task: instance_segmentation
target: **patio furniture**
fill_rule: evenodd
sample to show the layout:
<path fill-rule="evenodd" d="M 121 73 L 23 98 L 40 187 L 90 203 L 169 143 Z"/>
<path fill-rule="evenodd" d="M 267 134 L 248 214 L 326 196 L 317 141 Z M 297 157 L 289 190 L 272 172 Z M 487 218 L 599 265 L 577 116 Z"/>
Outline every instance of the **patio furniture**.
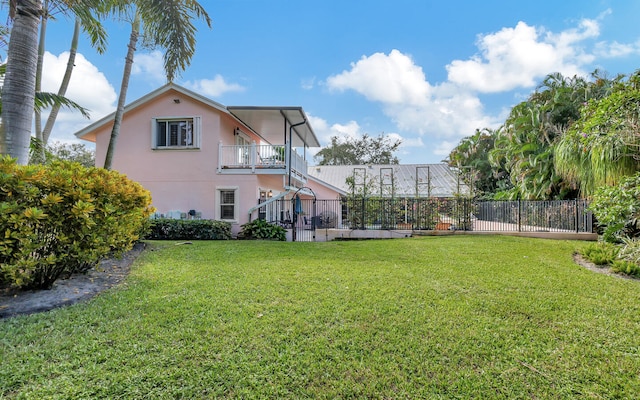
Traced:
<path fill-rule="evenodd" d="M 313 218 L 309 219 L 305 216 L 303 216 L 304 228 L 306 230 L 313 230 L 314 226 L 313 222 Z"/>

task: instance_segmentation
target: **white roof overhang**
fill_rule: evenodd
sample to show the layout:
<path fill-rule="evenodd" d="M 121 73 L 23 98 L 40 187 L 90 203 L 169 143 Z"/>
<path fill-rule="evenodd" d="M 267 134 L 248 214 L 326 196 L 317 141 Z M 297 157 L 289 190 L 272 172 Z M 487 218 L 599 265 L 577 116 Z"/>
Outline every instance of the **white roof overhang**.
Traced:
<path fill-rule="evenodd" d="M 320 144 L 314 132 L 304 111 L 301 107 L 271 107 L 249 106 L 228 106 L 227 110 L 239 120 L 249 127 L 267 141 L 271 143 L 281 143 L 291 141 L 293 147 L 320 147 Z"/>

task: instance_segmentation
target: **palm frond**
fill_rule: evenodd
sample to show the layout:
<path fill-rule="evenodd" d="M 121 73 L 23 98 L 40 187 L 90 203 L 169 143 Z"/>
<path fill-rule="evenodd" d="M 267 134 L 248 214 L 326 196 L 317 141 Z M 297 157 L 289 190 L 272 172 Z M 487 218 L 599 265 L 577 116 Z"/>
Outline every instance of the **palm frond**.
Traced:
<path fill-rule="evenodd" d="M 45 108 L 53 106 L 55 104 L 71 109 L 75 110 L 80 112 L 82 116 L 88 119 L 90 118 L 89 111 L 75 102 L 63 96 L 58 95 L 53 93 L 43 92 L 37 92 L 35 98 L 35 108 L 41 110 Z"/>
<path fill-rule="evenodd" d="M 184 70 L 189 66 L 195 50 L 196 38 L 195 40 L 196 28 L 193 23 L 193 18 L 202 19 L 211 27 L 211 20 L 205 10 L 197 1 L 191 0 L 139 0 L 137 4 L 143 24 L 144 35 L 146 42 L 164 49 L 164 66 L 168 81 L 173 81 L 177 74 Z"/>

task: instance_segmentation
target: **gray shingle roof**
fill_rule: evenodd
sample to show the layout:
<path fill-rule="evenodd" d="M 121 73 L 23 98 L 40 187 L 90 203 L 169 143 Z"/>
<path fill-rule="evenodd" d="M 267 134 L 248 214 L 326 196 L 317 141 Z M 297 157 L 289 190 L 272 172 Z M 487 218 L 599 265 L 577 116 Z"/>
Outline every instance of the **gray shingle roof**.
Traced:
<path fill-rule="evenodd" d="M 382 195 L 386 197 L 391 195 L 392 184 L 395 197 L 452 197 L 458 194 L 469 195 L 469 188 L 458 176 L 457 172 L 449 168 L 448 164 L 405 164 L 403 165 L 357 165 L 335 166 L 308 166 L 308 174 L 345 191 L 350 194 L 351 189 L 347 183 L 347 178 L 355 177 L 357 183 L 361 183 L 363 174 L 366 173 L 367 181 L 372 180 L 374 189 L 372 195 Z"/>

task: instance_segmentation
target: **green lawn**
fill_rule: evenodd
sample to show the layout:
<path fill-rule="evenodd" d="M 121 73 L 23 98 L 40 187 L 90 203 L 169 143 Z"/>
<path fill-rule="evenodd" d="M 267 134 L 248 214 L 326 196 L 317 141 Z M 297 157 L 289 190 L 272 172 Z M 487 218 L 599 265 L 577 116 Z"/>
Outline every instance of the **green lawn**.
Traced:
<path fill-rule="evenodd" d="M 571 254 L 584 243 L 494 236 L 449 236 L 377 241 L 302 243 L 239 241 L 201 242 L 176 247 L 172 242 L 156 243 L 136 262 L 126 283 L 86 303 L 37 315 L 0 320 L 0 396 L 11 398 L 286 398 L 539 398 L 632 398 L 640 395 L 640 282 L 593 273 L 573 263 Z"/>

